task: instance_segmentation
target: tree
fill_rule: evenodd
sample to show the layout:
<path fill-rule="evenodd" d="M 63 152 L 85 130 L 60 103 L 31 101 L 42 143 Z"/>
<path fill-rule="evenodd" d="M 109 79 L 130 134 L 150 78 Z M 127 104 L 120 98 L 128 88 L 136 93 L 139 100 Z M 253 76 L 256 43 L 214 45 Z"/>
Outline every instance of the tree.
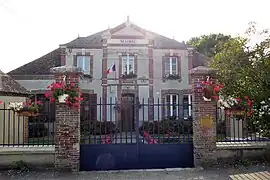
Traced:
<path fill-rule="evenodd" d="M 194 47 L 199 52 L 211 58 L 219 51 L 219 46 L 228 41 L 232 37 L 229 35 L 225 35 L 220 33 L 218 34 L 203 35 L 199 37 L 193 37 L 186 43 Z"/>
<path fill-rule="evenodd" d="M 224 89 L 222 91 L 222 95 L 227 96 L 239 97 L 248 96 L 254 100 L 254 109 L 253 122 L 259 124 L 260 129 L 265 135 L 270 136 L 270 109 L 269 111 L 270 103 L 270 35 L 267 30 L 260 32 L 257 31 L 255 25 L 251 23 L 246 35 L 248 37 L 237 37 L 229 40 L 225 43 L 221 45 L 219 51 L 215 56 L 210 64 L 210 66 L 218 70 L 217 79 L 225 85 Z M 254 42 L 254 37 L 256 35 L 256 39 L 262 39 L 258 42 Z M 260 34 L 262 38 L 257 38 Z"/>

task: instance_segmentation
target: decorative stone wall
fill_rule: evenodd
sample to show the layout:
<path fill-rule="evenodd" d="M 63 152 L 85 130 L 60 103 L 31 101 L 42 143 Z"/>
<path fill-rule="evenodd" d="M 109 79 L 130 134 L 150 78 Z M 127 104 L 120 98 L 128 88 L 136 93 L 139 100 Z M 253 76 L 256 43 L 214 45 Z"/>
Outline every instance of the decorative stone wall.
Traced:
<path fill-rule="evenodd" d="M 202 89 L 200 85 L 199 86 L 199 81 L 206 80 L 207 76 L 213 77 L 214 73 L 216 72 L 212 69 L 206 67 L 200 66 L 190 70 L 192 81 L 193 107 L 193 133 L 194 155 L 194 163 L 195 167 L 206 166 L 214 166 L 217 162 L 217 158 L 216 135 L 216 103 L 212 101 L 208 102 L 204 101 L 203 98 Z"/>
<path fill-rule="evenodd" d="M 80 110 L 76 110 L 69 107 L 64 104 L 59 104 L 61 103 L 56 102 L 56 128 L 55 151 L 55 168 L 59 170 L 70 171 L 79 171 L 79 164 L 80 146 L 79 141 L 80 143 Z M 63 81 L 63 75 L 65 75 L 65 83 L 74 83 L 79 87 L 80 74 L 82 74 L 80 69 L 76 67 L 61 66 L 61 67 L 52 68 L 51 70 L 55 75 L 56 82 Z"/>

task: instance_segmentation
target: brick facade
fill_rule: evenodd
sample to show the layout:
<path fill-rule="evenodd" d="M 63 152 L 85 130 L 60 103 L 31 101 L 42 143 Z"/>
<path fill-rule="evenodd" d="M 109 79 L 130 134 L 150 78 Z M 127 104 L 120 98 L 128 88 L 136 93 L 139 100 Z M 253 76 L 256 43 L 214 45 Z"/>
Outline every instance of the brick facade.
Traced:
<path fill-rule="evenodd" d="M 62 170 L 73 171 L 79 171 L 80 142 L 80 111 L 75 110 L 70 108 L 64 104 L 59 104 L 61 103 L 56 102 L 56 128 L 55 151 L 55 165 L 56 169 Z M 62 67 L 53 68 L 52 71 L 55 75 L 56 82 L 62 81 L 64 73 L 66 76 L 66 83 L 74 83 L 79 87 L 80 74 L 81 74 L 79 69 L 75 67 L 70 67 L 60 66 Z"/>
<path fill-rule="evenodd" d="M 153 98 L 154 92 L 154 67 L 153 50 L 153 41 L 151 40 L 149 40 L 148 51 L 148 60 L 149 66 L 148 64 L 149 70 L 149 103 L 148 101 L 149 105 L 150 105 L 154 103 L 154 96 Z M 150 120 L 154 120 L 154 106 L 150 106 L 148 109 L 148 119 Z"/>
<path fill-rule="evenodd" d="M 217 164 L 216 147 L 216 104 L 213 102 L 207 102 L 203 100 L 202 88 L 198 85 L 198 81 L 206 80 L 206 76 L 211 76 L 214 72 L 214 70 L 203 66 L 199 66 L 199 67 L 191 69 L 190 71 L 192 79 L 193 106 L 193 128 L 194 158 L 194 163 L 195 167 L 202 166 L 209 166 Z"/>

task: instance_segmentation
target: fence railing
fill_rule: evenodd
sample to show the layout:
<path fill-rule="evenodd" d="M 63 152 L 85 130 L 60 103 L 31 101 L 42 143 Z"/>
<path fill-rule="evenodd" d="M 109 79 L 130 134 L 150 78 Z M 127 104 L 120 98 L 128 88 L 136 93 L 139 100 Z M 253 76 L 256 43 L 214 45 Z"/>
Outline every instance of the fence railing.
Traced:
<path fill-rule="evenodd" d="M 101 97 L 96 104 L 86 103 L 82 104 L 81 117 L 81 144 L 120 144 L 124 143 L 126 144 L 133 143 L 156 144 L 177 144 L 191 142 L 193 134 L 192 129 L 192 122 L 191 112 L 191 104 L 183 104 L 178 101 L 170 103 L 166 103 L 162 100 L 156 99 L 141 99 L 139 102 L 139 99 L 131 97 L 126 97 L 119 101 L 111 98 L 106 104 L 102 102 Z M 99 112 L 95 115 L 92 115 L 96 112 Z"/>
<path fill-rule="evenodd" d="M 254 123 L 250 117 L 246 116 L 246 113 L 245 113 L 241 111 L 233 111 L 221 109 L 217 109 L 217 142 L 249 142 L 266 141 L 270 141 L 270 139 L 269 134 L 264 133 L 260 127 L 261 127 L 260 122 L 256 123 Z"/>
<path fill-rule="evenodd" d="M 8 109 L 6 104 L 2 104 L 0 111 L 0 146 L 37 146 L 54 145 L 55 139 L 55 120 L 49 112 L 43 112 L 39 115 L 35 117 L 31 117 L 21 116 L 16 112 L 12 110 Z"/>

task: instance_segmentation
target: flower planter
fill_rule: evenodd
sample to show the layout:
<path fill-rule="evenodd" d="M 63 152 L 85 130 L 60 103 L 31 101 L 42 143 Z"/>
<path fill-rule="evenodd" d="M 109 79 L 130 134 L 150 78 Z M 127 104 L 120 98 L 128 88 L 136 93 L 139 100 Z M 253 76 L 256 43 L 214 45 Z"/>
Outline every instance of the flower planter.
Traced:
<path fill-rule="evenodd" d="M 246 112 L 244 110 L 240 109 L 225 109 L 226 114 L 229 115 L 245 115 Z"/>
<path fill-rule="evenodd" d="M 58 99 L 59 103 L 65 103 L 66 101 L 67 96 L 68 98 L 68 94 L 64 94 L 60 96 L 58 96 Z"/>
<path fill-rule="evenodd" d="M 18 111 L 17 114 L 19 116 L 33 117 L 35 117 L 39 115 L 40 114 L 36 112 L 26 111 Z"/>
<path fill-rule="evenodd" d="M 209 102 L 211 101 L 211 97 L 210 99 L 203 96 L 203 100 Z"/>

